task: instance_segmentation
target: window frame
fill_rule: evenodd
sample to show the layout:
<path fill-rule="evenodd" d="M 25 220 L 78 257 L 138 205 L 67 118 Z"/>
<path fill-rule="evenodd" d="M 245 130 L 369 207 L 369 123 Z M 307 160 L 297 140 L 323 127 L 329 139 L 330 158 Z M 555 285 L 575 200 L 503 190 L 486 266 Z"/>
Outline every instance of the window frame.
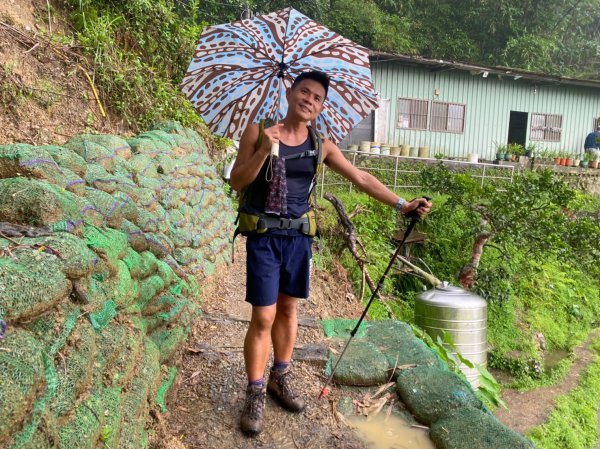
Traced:
<path fill-rule="evenodd" d="M 464 134 L 465 130 L 466 118 L 466 103 L 449 102 L 443 101 L 432 100 L 431 103 L 432 105 L 430 111 L 431 116 L 429 130 L 433 132 L 443 132 L 455 134 Z M 447 127 L 444 129 L 438 129 L 434 128 L 434 124 L 436 123 L 436 119 L 434 117 L 434 105 L 441 106 L 443 105 L 446 106 L 446 115 L 444 116 L 440 115 L 435 117 L 439 120 L 443 120 L 443 122 Z M 457 118 L 455 117 L 450 117 L 449 111 L 451 106 L 458 106 L 462 107 L 462 117 Z M 448 125 L 450 120 L 460 120 L 461 126 L 460 130 L 448 129 Z"/>
<path fill-rule="evenodd" d="M 397 97 L 396 122 L 396 129 L 409 130 L 423 131 L 427 131 L 429 126 L 430 102 L 428 99 L 422 99 L 406 97 Z M 418 103 L 425 105 L 425 114 L 417 114 L 410 112 L 408 113 L 409 123 L 409 127 L 401 126 L 400 117 L 407 115 L 401 111 L 400 102 L 404 100 L 405 101 L 409 101 L 410 108 L 412 111 L 412 105 Z M 415 127 L 411 126 L 413 117 L 417 117 L 424 118 L 424 127 Z"/>
<path fill-rule="evenodd" d="M 529 139 L 533 141 L 548 142 L 561 142 L 562 138 L 563 125 L 564 117 L 562 114 L 558 114 L 535 112 L 531 112 L 531 120 L 529 128 Z M 549 117 L 560 118 L 560 123 L 559 127 L 553 127 L 549 127 L 546 125 Z M 534 122 L 536 117 L 544 117 L 544 125 L 541 126 L 536 124 L 536 129 L 534 129 Z M 547 138 L 546 133 L 551 133 L 558 134 L 558 139 Z M 542 137 L 539 137 L 534 133 L 542 131 Z M 556 128 L 560 131 L 555 131 Z"/>

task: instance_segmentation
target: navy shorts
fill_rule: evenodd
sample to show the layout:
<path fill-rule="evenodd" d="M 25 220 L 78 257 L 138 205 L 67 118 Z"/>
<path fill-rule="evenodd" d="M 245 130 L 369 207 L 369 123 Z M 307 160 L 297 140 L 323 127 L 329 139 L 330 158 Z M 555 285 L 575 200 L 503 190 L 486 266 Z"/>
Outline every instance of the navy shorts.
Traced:
<path fill-rule="evenodd" d="M 275 304 L 279 293 L 298 298 L 308 298 L 309 294 L 310 269 L 312 254 L 312 237 L 300 236 L 265 235 L 252 235 L 247 237 L 246 246 L 247 253 L 246 296 L 246 301 L 255 306 L 269 306 Z"/>

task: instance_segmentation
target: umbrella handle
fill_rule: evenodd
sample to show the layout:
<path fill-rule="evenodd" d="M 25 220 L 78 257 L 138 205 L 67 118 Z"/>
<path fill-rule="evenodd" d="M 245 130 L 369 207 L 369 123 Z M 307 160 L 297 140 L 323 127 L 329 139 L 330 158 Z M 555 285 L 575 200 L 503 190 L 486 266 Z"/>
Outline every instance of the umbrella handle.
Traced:
<path fill-rule="evenodd" d="M 271 155 L 274 156 L 279 156 L 279 144 L 277 141 L 276 143 L 272 143 L 271 148 Z"/>

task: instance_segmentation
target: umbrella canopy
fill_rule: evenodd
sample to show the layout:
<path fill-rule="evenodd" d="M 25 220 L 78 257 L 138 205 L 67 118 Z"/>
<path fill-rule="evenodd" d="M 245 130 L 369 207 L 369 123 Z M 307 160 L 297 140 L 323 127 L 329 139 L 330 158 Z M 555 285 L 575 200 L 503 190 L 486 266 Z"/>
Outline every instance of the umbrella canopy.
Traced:
<path fill-rule="evenodd" d="M 315 22 L 292 8 L 287 8 L 272 13 L 226 24 L 207 27 L 203 30 L 191 63 L 181 85 L 181 89 L 194 105 L 212 132 L 238 140 L 247 125 L 265 118 L 271 118 L 277 121 L 284 117 L 287 111 L 287 102 L 283 90 L 291 86 L 296 76 L 305 71 L 318 70 L 325 72 L 331 79 L 329 90 L 322 114 L 317 118 L 316 129 L 335 142 L 341 141 L 346 134 L 373 110 L 377 107 L 377 99 L 371 77 L 368 55 L 368 50 Z"/>

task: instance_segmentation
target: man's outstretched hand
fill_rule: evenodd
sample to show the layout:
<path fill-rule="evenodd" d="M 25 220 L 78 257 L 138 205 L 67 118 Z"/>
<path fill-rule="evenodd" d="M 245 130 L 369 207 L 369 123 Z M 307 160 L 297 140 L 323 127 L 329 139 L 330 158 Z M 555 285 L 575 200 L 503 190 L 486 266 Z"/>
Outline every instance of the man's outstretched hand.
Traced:
<path fill-rule="evenodd" d="M 432 204 L 429 197 L 422 197 L 420 198 L 416 198 L 409 202 L 405 202 L 402 206 L 400 213 L 404 216 L 408 216 L 415 215 L 420 218 L 422 218 L 428 214 L 431 208 Z"/>

